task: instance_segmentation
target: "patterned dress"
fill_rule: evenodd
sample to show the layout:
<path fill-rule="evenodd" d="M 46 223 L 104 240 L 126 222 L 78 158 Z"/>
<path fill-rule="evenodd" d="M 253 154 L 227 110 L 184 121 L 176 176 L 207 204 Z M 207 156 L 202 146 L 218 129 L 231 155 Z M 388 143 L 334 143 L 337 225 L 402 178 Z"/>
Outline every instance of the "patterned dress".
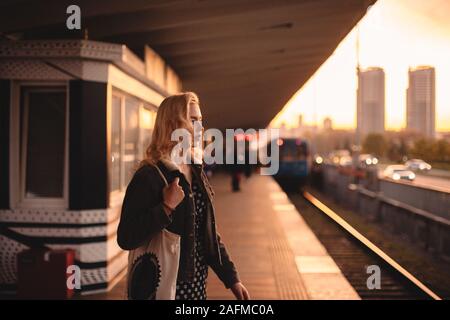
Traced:
<path fill-rule="evenodd" d="M 192 182 L 192 187 L 195 204 L 195 210 L 196 214 L 195 219 L 195 237 L 196 235 L 195 244 L 195 263 L 194 278 L 192 282 L 186 282 L 178 281 L 176 288 L 176 300 L 206 300 L 207 297 L 206 292 L 206 281 L 208 274 L 208 267 L 204 253 L 203 244 L 201 240 L 200 235 L 204 234 L 203 229 L 204 231 L 206 204 L 205 196 L 201 191 L 200 187 L 195 177 Z"/>

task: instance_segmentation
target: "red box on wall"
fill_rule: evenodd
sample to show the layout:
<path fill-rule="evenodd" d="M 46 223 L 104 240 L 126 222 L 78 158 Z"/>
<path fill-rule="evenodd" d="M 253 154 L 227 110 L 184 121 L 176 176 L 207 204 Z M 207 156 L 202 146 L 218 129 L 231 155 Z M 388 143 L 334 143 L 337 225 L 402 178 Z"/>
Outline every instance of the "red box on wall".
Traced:
<path fill-rule="evenodd" d="M 58 250 L 36 249 L 33 248 L 20 252 L 17 257 L 18 276 L 17 293 L 19 299 L 70 299 L 74 293 L 73 289 L 68 288 L 67 284 L 67 280 L 71 273 L 67 274 L 67 269 L 70 265 L 74 265 L 75 257 L 75 252 L 70 249 Z"/>

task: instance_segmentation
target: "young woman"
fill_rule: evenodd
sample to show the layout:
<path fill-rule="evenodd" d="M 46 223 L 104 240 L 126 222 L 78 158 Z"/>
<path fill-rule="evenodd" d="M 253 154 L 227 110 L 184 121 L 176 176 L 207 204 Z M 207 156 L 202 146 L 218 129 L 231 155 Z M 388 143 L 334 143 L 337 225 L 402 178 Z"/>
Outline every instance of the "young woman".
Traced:
<path fill-rule="evenodd" d="M 177 142 L 171 140 L 171 135 L 174 130 L 184 128 L 193 134 L 193 122 L 203 120 L 197 95 L 191 92 L 185 92 L 165 98 L 158 109 L 151 143 L 146 152 L 146 157 L 128 185 L 122 208 L 121 220 L 118 229 L 118 243 L 123 250 L 132 250 L 139 247 L 151 238 L 153 234 L 165 229 L 181 236 L 180 256 L 176 290 L 176 299 L 206 299 L 206 282 L 209 266 L 214 270 L 227 289 L 231 289 L 237 299 L 249 299 L 249 293 L 240 281 L 235 267 L 219 235 L 216 231 L 213 198 L 214 193 L 203 170 L 203 164 L 189 163 L 177 164 L 170 159 L 171 152 Z M 164 187 L 155 164 L 166 177 L 169 185 Z"/>

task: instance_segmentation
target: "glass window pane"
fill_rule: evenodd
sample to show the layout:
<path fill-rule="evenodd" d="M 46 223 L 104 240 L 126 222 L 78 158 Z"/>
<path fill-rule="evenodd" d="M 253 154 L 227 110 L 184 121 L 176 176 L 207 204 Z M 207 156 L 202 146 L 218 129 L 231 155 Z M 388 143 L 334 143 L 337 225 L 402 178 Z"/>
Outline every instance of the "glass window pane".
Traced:
<path fill-rule="evenodd" d="M 140 159 L 139 152 L 139 102 L 136 98 L 126 97 L 125 102 L 125 134 L 124 157 L 123 159 L 124 163 L 125 176 L 124 187 L 128 184 L 132 177 L 136 169 Z"/>
<path fill-rule="evenodd" d="M 26 165 L 25 172 L 25 198 L 31 198 L 42 197 L 63 198 L 65 152 L 66 110 L 66 95 L 65 91 L 39 91 L 36 89 L 25 89 L 24 122 L 22 126 L 24 131 L 23 136 L 26 140 L 25 161 Z"/>
<path fill-rule="evenodd" d="M 143 107 L 141 111 L 140 127 L 141 131 L 141 146 L 143 151 L 141 157 L 145 157 L 145 154 L 146 150 L 150 144 L 151 140 L 151 138 L 154 126 L 155 116 L 156 118 L 156 112 Z"/>
<path fill-rule="evenodd" d="M 111 121 L 111 172 L 111 191 L 120 190 L 120 186 L 121 166 L 120 162 L 121 158 L 121 101 L 120 97 L 113 96 L 112 100 Z"/>

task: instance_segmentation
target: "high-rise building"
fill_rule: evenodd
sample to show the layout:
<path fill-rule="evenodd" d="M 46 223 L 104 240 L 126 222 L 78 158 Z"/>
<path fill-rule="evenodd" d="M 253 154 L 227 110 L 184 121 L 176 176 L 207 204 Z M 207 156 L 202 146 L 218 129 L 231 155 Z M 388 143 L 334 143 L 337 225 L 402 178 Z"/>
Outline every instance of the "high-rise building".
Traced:
<path fill-rule="evenodd" d="M 328 131 L 332 130 L 332 119 L 328 117 L 326 117 L 323 121 L 323 130 Z"/>
<path fill-rule="evenodd" d="M 357 133 L 360 140 L 370 133 L 383 133 L 385 129 L 385 74 L 383 68 L 373 67 L 362 71 L 358 70 L 357 108 Z"/>
<path fill-rule="evenodd" d="M 300 129 L 303 125 L 303 116 L 304 115 L 300 114 L 298 116 L 298 126 Z"/>
<path fill-rule="evenodd" d="M 427 137 L 435 137 L 435 70 L 433 67 L 425 66 L 409 69 L 409 86 L 406 91 L 407 100 L 406 117 L 406 126 L 407 130 L 414 131 L 424 135 Z"/>

